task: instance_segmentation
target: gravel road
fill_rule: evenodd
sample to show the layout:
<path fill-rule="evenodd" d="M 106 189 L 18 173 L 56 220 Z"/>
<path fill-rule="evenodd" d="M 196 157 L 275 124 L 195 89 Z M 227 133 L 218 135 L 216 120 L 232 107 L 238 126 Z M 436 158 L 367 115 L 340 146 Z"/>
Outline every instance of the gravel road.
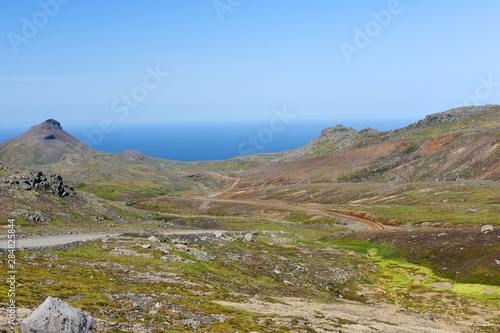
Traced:
<path fill-rule="evenodd" d="M 125 232 L 135 232 L 133 231 L 125 231 L 121 232 L 105 233 L 107 232 L 96 233 L 62 234 L 54 235 L 42 235 L 18 237 L 16 240 L 16 249 L 37 248 L 64 245 L 76 242 L 83 242 L 108 237 L 117 236 Z M 180 235 L 203 234 L 215 232 L 217 230 L 174 230 L 170 231 L 158 232 L 165 235 Z M 6 234 L 0 238 L 0 249 L 4 250 L 8 248 L 8 240 Z"/>
<path fill-rule="evenodd" d="M 18 237 L 16 240 L 16 249 L 34 248 L 38 248 L 42 247 L 63 245 L 75 242 L 83 242 L 97 239 L 111 236 L 118 235 L 118 233 L 84 233 L 80 234 L 70 234 L 48 235 L 27 236 L 23 237 Z M 8 240 L 4 238 L 0 240 L 0 248 L 5 250 L 8 246 Z"/>

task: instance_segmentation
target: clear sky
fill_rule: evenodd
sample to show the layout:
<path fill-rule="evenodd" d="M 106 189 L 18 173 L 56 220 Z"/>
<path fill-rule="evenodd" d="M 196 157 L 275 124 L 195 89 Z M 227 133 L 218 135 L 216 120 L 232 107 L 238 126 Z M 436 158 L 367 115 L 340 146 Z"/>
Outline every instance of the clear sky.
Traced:
<path fill-rule="evenodd" d="M 191 0 L 104 1 L 88 0 L 0 0 L 0 93 L 1 127 L 35 125 L 48 118 L 55 118 L 65 124 L 97 124 L 106 117 L 115 123 L 161 123 L 203 121 L 264 121 L 273 117 L 273 109 L 285 107 L 299 119 L 312 120 L 325 119 L 325 127 L 350 119 L 400 119 L 417 120 L 428 114 L 467 104 L 498 104 L 500 95 L 500 2 L 496 0 L 465 1 L 461 0 L 383 0 L 342 1 L 326 0 L 299 1 L 295 0 Z"/>

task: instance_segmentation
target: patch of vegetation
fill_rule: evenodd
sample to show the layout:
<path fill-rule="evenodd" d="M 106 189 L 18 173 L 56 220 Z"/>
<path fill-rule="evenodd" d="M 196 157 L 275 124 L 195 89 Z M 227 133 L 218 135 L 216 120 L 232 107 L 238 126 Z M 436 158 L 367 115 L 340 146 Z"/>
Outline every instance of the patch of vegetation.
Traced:
<path fill-rule="evenodd" d="M 330 236 L 321 240 L 329 246 L 333 246 L 342 248 L 348 250 L 356 251 L 365 254 L 370 252 L 376 250 L 378 255 L 384 258 L 392 258 L 395 254 L 396 250 L 391 244 L 385 243 L 376 243 L 354 238 L 353 239 L 337 238 L 330 240 Z"/>
<path fill-rule="evenodd" d="M 372 235 L 363 234 L 355 235 L 350 235 L 346 238 L 322 239 L 329 244 L 364 253 L 371 251 L 375 248 L 380 257 L 415 264 L 432 269 L 434 275 L 453 281 L 457 283 L 496 286 L 500 286 L 500 270 L 496 264 L 495 259 L 500 251 L 500 246 L 492 241 L 497 233 L 493 234 L 484 234 L 479 231 L 446 229 L 441 231 L 437 230 L 428 231 L 391 233 L 380 232 Z M 482 244 L 481 248 L 478 244 Z"/>

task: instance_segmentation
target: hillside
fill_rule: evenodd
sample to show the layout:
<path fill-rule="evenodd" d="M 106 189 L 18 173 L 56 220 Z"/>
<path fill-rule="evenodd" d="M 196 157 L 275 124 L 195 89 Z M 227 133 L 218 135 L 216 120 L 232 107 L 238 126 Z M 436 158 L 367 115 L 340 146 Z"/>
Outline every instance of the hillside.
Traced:
<path fill-rule="evenodd" d="M 27 171 L 19 169 L 13 169 L 0 163 L 0 218 L 3 222 L 10 218 L 15 218 L 22 224 L 26 226 L 51 225 L 55 226 L 77 224 L 87 221 L 93 222 L 120 219 L 124 216 L 128 216 L 127 212 L 116 208 L 104 202 L 100 202 L 85 193 L 78 191 L 69 186 L 59 174 L 48 174 L 38 171 Z"/>
<path fill-rule="evenodd" d="M 401 129 L 385 132 L 381 132 L 368 128 L 359 132 L 341 125 L 323 130 L 319 137 L 302 148 L 286 152 L 267 165 L 257 170 L 243 172 L 240 176 L 251 184 L 291 184 L 305 182 L 358 181 L 421 181 L 478 179 L 495 180 L 500 179 L 500 106 L 492 105 L 479 107 L 465 107 L 427 116 L 425 119 Z"/>
<path fill-rule="evenodd" d="M 0 162 L 15 167 L 29 171 L 42 171 L 48 174 L 54 173 L 61 174 L 67 183 L 73 187 L 109 199 L 127 201 L 176 191 L 190 189 L 192 185 L 189 180 L 184 179 L 184 173 L 178 170 L 190 164 L 144 156 L 141 152 L 129 150 L 116 154 L 98 151 L 86 145 L 64 130 L 59 122 L 53 119 L 49 119 L 44 122 L 33 127 L 25 133 L 0 144 Z"/>

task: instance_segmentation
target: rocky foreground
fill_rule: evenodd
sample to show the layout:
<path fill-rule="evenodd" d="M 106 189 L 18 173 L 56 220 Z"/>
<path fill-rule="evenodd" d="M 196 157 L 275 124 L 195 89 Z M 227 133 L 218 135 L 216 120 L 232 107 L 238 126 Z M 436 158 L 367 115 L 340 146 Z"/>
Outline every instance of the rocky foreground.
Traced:
<path fill-rule="evenodd" d="M 214 232 L 168 235 L 147 231 L 117 235 L 58 250 L 48 249 L 19 253 L 19 324 L 33 313 L 37 316 L 46 306 L 39 307 L 50 295 L 86 312 L 96 320 L 93 332 L 183 332 L 187 331 L 216 332 L 493 332 L 500 322 L 497 300 L 500 293 L 499 287 L 482 285 L 471 286 L 440 277 L 428 269 L 388 258 L 384 247 L 366 243 L 351 243 L 333 238 L 314 240 L 281 230 L 254 232 Z M 44 318 L 62 318 L 62 312 L 52 307 Z M 7 312 L 3 309 L 0 320 L 5 325 Z M 72 332 L 88 332 L 82 329 Z"/>

